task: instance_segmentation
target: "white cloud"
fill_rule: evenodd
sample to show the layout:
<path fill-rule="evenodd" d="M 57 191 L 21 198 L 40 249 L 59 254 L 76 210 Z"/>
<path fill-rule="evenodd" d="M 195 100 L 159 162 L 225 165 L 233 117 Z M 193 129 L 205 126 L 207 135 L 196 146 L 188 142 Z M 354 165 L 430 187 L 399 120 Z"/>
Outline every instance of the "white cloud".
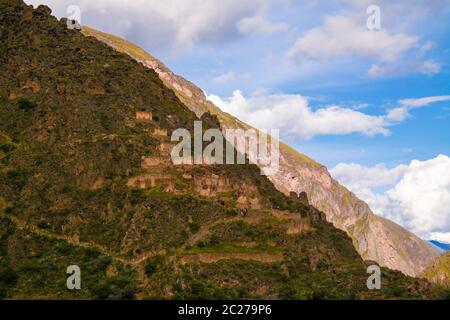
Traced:
<path fill-rule="evenodd" d="M 237 74 L 237 73 L 231 70 L 231 71 L 226 72 L 213 78 L 212 81 L 215 84 L 222 85 L 234 80 L 234 81 L 238 80 L 243 81 L 248 80 L 250 76 L 249 75 L 248 73 Z"/>
<path fill-rule="evenodd" d="M 378 64 L 373 64 L 368 71 L 367 74 L 370 77 L 382 77 L 403 74 L 409 74 L 413 73 L 422 74 L 429 76 L 432 76 L 440 72 L 442 68 L 441 64 L 438 63 L 432 60 L 428 60 L 416 62 L 418 61 L 408 62 L 397 62 L 389 64 L 380 65 Z"/>
<path fill-rule="evenodd" d="M 410 117 L 412 117 L 411 116 L 409 112 L 409 108 L 407 107 L 397 107 L 388 111 L 387 118 L 388 120 L 396 122 L 401 122 Z"/>
<path fill-rule="evenodd" d="M 295 60 L 307 58 L 319 60 L 352 56 L 359 56 L 373 58 L 383 61 L 391 62 L 396 60 L 404 55 L 404 53 L 415 47 L 418 43 L 418 38 L 414 36 L 410 36 L 401 32 L 393 34 L 388 32 L 384 29 L 377 31 L 372 31 L 367 29 L 365 21 L 353 17 L 349 15 L 336 15 L 334 16 L 326 16 L 323 25 L 306 31 L 297 41 L 288 53 L 288 57 Z"/>
<path fill-rule="evenodd" d="M 408 167 L 407 165 L 401 165 L 391 169 L 387 168 L 384 164 L 380 164 L 373 167 L 365 167 L 358 164 L 352 164 L 340 163 L 332 171 L 333 176 L 341 182 L 352 187 L 355 190 L 359 189 L 380 187 L 393 184 L 407 171 Z M 349 173 L 353 173 L 350 176 Z"/>
<path fill-rule="evenodd" d="M 346 108 L 335 105 L 331 105 L 314 110 L 310 107 L 308 98 L 300 95 L 278 94 L 257 96 L 246 98 L 241 91 L 236 90 L 230 98 L 222 98 L 211 94 L 207 98 L 221 109 L 254 126 L 261 129 L 279 129 L 283 136 L 297 137 L 307 139 L 321 135 L 344 135 L 358 133 L 370 136 L 381 135 L 388 136 L 390 132 L 389 128 L 400 123 L 410 117 L 409 109 L 431 105 L 437 102 L 450 100 L 450 96 L 438 96 L 415 99 L 405 99 L 398 102 L 399 106 L 388 111 L 383 115 L 373 115 L 367 114 L 353 108 Z M 226 74 L 218 78 L 222 81 L 228 79 L 230 75 Z"/>
<path fill-rule="evenodd" d="M 450 244 L 450 232 L 433 232 L 431 233 L 430 234 L 429 239 L 435 240 L 440 242 Z"/>
<path fill-rule="evenodd" d="M 371 67 L 368 71 L 368 75 L 371 77 L 378 77 L 383 76 L 389 73 L 386 67 L 380 66 L 376 64 L 375 64 L 371 66 Z"/>
<path fill-rule="evenodd" d="M 440 72 L 442 68 L 440 64 L 434 61 L 428 60 L 419 65 L 418 71 L 421 73 L 425 74 L 430 76 L 436 74 Z"/>
<path fill-rule="evenodd" d="M 398 101 L 399 106 L 388 111 L 387 119 L 395 122 L 399 122 L 403 121 L 411 116 L 410 111 L 412 109 L 420 108 L 429 106 L 435 103 L 441 102 L 450 101 L 450 96 L 446 95 L 436 96 L 410 99 L 403 99 Z"/>
<path fill-rule="evenodd" d="M 229 71 L 225 73 L 216 77 L 212 80 L 214 83 L 221 84 L 228 82 L 234 79 L 235 79 L 236 76 L 234 72 L 233 71 Z"/>
<path fill-rule="evenodd" d="M 316 110 L 311 109 L 306 98 L 300 95 L 294 95 L 280 94 L 247 98 L 239 91 L 235 91 L 232 97 L 225 99 L 212 95 L 208 96 L 209 99 L 224 111 L 232 114 L 254 126 L 261 129 L 280 129 L 281 133 L 286 136 L 294 136 L 307 139 L 319 135 L 342 135 L 354 133 L 362 133 L 368 135 L 388 135 L 389 131 L 387 128 L 388 124 L 383 117 L 370 115 L 348 108 L 344 108 L 337 106 L 330 106 Z"/>
<path fill-rule="evenodd" d="M 430 19 L 434 19 L 449 8 L 449 2 L 445 0 L 438 0 L 427 3 L 419 0 L 399 1 L 380 0 L 375 3 L 369 0 L 334 0 L 340 4 L 339 11 L 325 16 L 322 23 L 303 32 L 288 52 L 287 56 L 300 64 L 305 62 L 318 61 L 322 66 L 326 62 L 332 67 L 344 60 L 347 64 L 350 61 L 368 65 L 367 76 L 372 77 L 383 77 L 410 74 L 420 74 L 432 76 L 442 71 L 442 66 L 439 62 L 428 58 L 427 56 L 435 46 L 433 42 L 426 39 L 426 22 Z M 381 30 L 368 30 L 366 9 L 373 4 L 379 5 L 381 12 Z M 420 24 L 424 24 L 421 35 L 415 34 Z"/>
<path fill-rule="evenodd" d="M 435 96 L 420 98 L 409 99 L 405 99 L 399 100 L 399 104 L 404 107 L 414 108 L 425 107 L 438 102 L 450 101 L 450 95 L 443 95 L 441 96 Z"/>
<path fill-rule="evenodd" d="M 245 34 L 251 34 L 270 35 L 276 32 L 288 31 L 289 25 L 286 23 L 274 23 L 268 20 L 262 16 L 255 16 L 251 17 L 244 18 L 238 22 L 238 27 L 239 31 Z"/>
<path fill-rule="evenodd" d="M 381 164 L 374 167 L 365 167 L 355 164 L 340 164 L 330 171 L 334 177 L 358 196 L 367 202 L 374 212 L 393 220 L 416 233 L 424 238 L 450 242 L 450 184 L 450 158 L 444 154 L 426 161 L 413 160 L 409 165 L 400 165 L 390 169 Z M 389 190 L 383 192 L 377 191 L 382 187 Z"/>
<path fill-rule="evenodd" d="M 146 44 L 149 49 L 154 50 L 165 48 L 173 49 L 178 51 L 187 49 L 196 43 L 219 44 L 238 37 L 242 34 L 237 25 L 247 18 L 251 19 L 256 16 L 256 25 L 258 21 L 266 22 L 266 27 L 281 28 L 281 25 L 272 25 L 263 18 L 265 12 L 270 5 L 270 1 L 260 0 L 227 0 L 221 1 L 187 0 L 172 0 L 168 1 L 154 0 L 135 0 L 131 1 L 115 0 L 28 0 L 26 2 L 34 5 L 46 4 L 53 8 L 57 16 L 67 16 L 66 10 L 69 5 L 78 5 L 81 9 L 82 23 L 105 31 L 124 36 L 130 35 L 142 44 Z M 252 20 L 248 20 L 247 24 L 251 24 Z"/>

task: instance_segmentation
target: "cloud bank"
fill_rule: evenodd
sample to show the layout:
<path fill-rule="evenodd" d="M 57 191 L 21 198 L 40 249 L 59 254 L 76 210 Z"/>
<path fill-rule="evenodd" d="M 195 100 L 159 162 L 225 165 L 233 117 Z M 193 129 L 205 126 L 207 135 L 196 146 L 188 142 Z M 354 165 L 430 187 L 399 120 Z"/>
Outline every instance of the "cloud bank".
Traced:
<path fill-rule="evenodd" d="M 336 0 L 331 2 L 338 5 L 334 11 L 328 11 L 324 16 L 322 22 L 311 28 L 304 30 L 298 36 L 294 44 L 287 53 L 287 57 L 301 65 L 311 62 L 319 62 L 322 67 L 326 63 L 332 66 L 342 61 L 356 61 L 363 62 L 368 65 L 366 75 L 371 78 L 410 74 L 420 74 L 432 76 L 442 71 L 442 64 L 426 55 L 436 46 L 433 42 L 425 40 L 424 33 L 428 26 L 423 24 L 449 9 L 449 3 L 445 0 L 439 0 L 424 2 L 419 0 L 403 1 L 395 1 L 381 0 L 376 2 L 363 0 L 358 1 L 350 0 Z M 376 19 L 380 24 L 376 30 L 368 27 L 368 22 L 372 21 L 375 13 Z M 375 4 L 378 12 L 367 10 L 371 6 Z"/>
<path fill-rule="evenodd" d="M 386 123 L 383 117 L 368 115 L 352 109 L 334 106 L 313 110 L 309 107 L 308 99 L 300 95 L 293 95 L 281 94 L 258 97 L 245 98 L 241 91 L 235 91 L 232 97 L 225 99 L 212 95 L 207 98 L 224 111 L 230 113 L 255 127 L 262 129 L 279 129 L 282 135 L 287 136 L 300 137 L 306 139 L 319 135 L 342 135 L 354 133 L 362 133 L 368 135 L 388 135 L 389 131 Z"/>
<path fill-rule="evenodd" d="M 189 49 L 195 44 L 206 44 L 219 45 L 238 38 L 243 34 L 252 33 L 267 35 L 279 31 L 284 31 L 289 27 L 284 23 L 273 23 L 266 18 L 265 13 L 271 2 L 262 0 L 248 0 L 244 1 L 236 0 L 209 1 L 199 0 L 172 0 L 168 1 L 154 0 L 135 0 L 131 1 L 115 0 L 27 0 L 26 2 L 33 5 L 46 4 L 53 8 L 55 14 L 60 17 L 67 16 L 67 8 L 71 5 L 78 5 L 81 9 L 81 22 L 102 30 L 123 36 L 130 37 L 152 50 L 167 49 L 178 51 L 183 51 Z"/>
<path fill-rule="evenodd" d="M 352 191 L 359 197 L 368 203 L 374 212 L 394 221 L 416 233 L 424 239 L 435 240 L 450 243 L 450 158 L 445 155 L 440 155 L 435 158 L 424 161 L 414 160 L 408 165 L 400 165 L 392 168 L 388 168 L 382 164 L 372 167 L 365 167 L 358 164 L 349 164 L 341 163 L 331 170 L 332 176 Z"/>
<path fill-rule="evenodd" d="M 323 25 L 307 31 L 296 42 L 289 52 L 288 57 L 295 59 L 309 58 L 317 60 L 326 60 L 332 58 L 351 56 L 358 56 L 376 58 L 385 61 L 394 61 L 398 59 L 406 52 L 418 44 L 418 37 L 408 35 L 403 33 L 390 33 L 386 30 L 372 31 L 367 28 L 364 20 L 360 21 L 351 16 L 336 15 L 325 17 Z"/>
<path fill-rule="evenodd" d="M 369 136 L 381 135 L 386 136 L 391 133 L 389 128 L 402 122 L 410 116 L 409 111 L 414 108 L 429 106 L 433 103 L 450 100 L 450 96 L 441 96 L 402 100 L 398 102 L 399 106 L 388 111 L 382 115 L 371 115 L 351 108 L 347 108 L 335 105 L 331 105 L 314 110 L 310 107 L 308 98 L 300 95 L 279 94 L 251 97 L 245 97 L 241 91 L 235 91 L 230 98 L 223 98 L 209 94 L 208 99 L 221 109 L 259 129 L 279 129 L 282 136 L 308 139 L 322 135 L 345 135 L 357 133 Z"/>

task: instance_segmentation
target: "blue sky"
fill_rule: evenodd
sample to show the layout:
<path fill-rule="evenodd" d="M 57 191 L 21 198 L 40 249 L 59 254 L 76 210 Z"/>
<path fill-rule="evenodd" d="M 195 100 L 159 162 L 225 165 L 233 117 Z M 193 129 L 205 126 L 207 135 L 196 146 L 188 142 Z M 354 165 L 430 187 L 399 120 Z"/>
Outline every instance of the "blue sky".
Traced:
<path fill-rule="evenodd" d="M 175 72 L 194 82 L 221 108 L 262 129 L 278 128 L 284 140 L 299 150 L 327 166 L 335 177 L 369 204 L 376 213 L 392 219 L 423 237 L 450 242 L 450 60 L 450 0 L 407 1 L 371 0 L 303 0 L 223 0 L 219 1 L 189 0 L 136 0 L 132 2 L 119 0 L 28 0 L 33 4 L 45 3 L 50 5 L 57 16 L 69 16 L 68 5 L 79 5 L 81 23 L 131 40 L 159 58 Z M 367 12 L 369 5 L 377 5 L 380 11 L 380 30 L 368 30 L 367 20 L 374 17 L 374 11 Z"/>
<path fill-rule="evenodd" d="M 421 56 L 416 58 L 418 48 L 413 48 L 400 57 L 393 65 L 405 63 L 405 69 L 386 76 L 372 77 L 367 76 L 367 70 L 378 61 L 377 57 L 362 57 L 353 54 L 328 61 L 310 61 L 313 67 L 303 66 L 286 58 L 286 54 L 298 37 L 311 28 L 320 27 L 325 15 L 339 15 L 350 7 L 337 1 L 332 5 L 323 5 L 323 1 L 315 1 L 319 4 L 309 6 L 286 2 L 282 5 L 272 5 L 265 17 L 274 23 L 287 23 L 290 29 L 285 32 L 275 32 L 270 35 L 243 35 L 220 45 L 200 43 L 183 53 L 162 52 L 158 56 L 176 72 L 190 79 L 208 93 L 224 97 L 230 97 L 234 90 L 240 90 L 246 96 L 264 93 L 298 94 L 318 99 L 310 101 L 312 109 L 334 104 L 351 108 L 358 105 L 367 105 L 361 112 L 373 115 L 379 115 L 402 99 L 450 95 L 450 71 L 449 67 L 450 45 L 450 16 L 449 1 L 436 2 L 436 11 L 431 10 L 423 17 L 417 18 L 406 27 L 393 28 L 392 34 L 402 32 L 419 37 L 421 44 L 433 43 L 433 48 Z M 331 135 L 314 137 L 313 139 L 289 138 L 288 141 L 302 151 L 332 168 L 340 162 L 356 162 L 371 166 L 381 162 L 393 165 L 417 159 L 427 160 L 439 154 L 448 154 L 450 137 L 449 123 L 450 119 L 450 101 L 435 104 L 425 109 L 415 110 L 409 119 L 392 128 L 390 136 L 367 137 L 358 133 L 341 136 Z M 424 74 L 414 70 L 412 66 L 425 61 L 432 61 L 439 65 L 440 71 L 430 74 Z M 421 1 L 421 6 L 398 11 L 398 18 L 429 6 L 432 1 Z M 387 2 L 380 5 L 382 28 L 389 28 L 391 22 L 383 20 L 383 12 L 391 9 Z M 359 13 L 363 17 L 368 17 L 363 5 Z M 221 82 L 213 79 L 228 74 Z M 411 1 L 404 1 L 406 6 Z"/>

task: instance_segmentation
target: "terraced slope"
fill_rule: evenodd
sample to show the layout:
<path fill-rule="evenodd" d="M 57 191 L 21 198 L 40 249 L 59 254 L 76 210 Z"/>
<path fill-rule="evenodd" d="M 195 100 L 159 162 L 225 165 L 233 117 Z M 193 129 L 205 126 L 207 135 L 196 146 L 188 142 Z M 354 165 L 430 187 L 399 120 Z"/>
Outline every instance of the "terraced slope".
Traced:
<path fill-rule="evenodd" d="M 433 263 L 438 254 L 424 241 L 391 221 L 382 218 L 372 213 L 368 205 L 359 199 L 352 193 L 333 179 L 326 168 L 315 161 L 291 148 L 285 144 L 281 143 L 280 148 L 281 157 L 280 162 L 280 171 L 269 178 L 280 191 L 286 194 L 306 192 L 312 205 L 326 213 L 328 221 L 332 222 L 336 227 L 346 232 L 352 239 L 355 247 L 362 257 L 367 260 L 375 261 L 384 266 L 401 271 L 407 275 L 416 276 Z M 83 33 L 95 37 L 118 51 L 123 52 L 150 69 L 155 70 L 165 85 L 172 89 L 184 104 L 199 117 L 207 112 L 217 116 L 223 129 L 230 128 L 236 128 L 249 129 L 249 125 L 222 111 L 205 98 L 203 91 L 187 80 L 174 74 L 161 62 L 137 46 L 121 38 L 92 29 L 88 27 L 83 27 Z"/>
<path fill-rule="evenodd" d="M 388 298 L 436 298 L 440 295 L 427 281 L 410 278 L 384 268 L 382 291 L 369 291 L 366 287 L 366 265 L 355 250 L 348 236 L 325 221 L 324 214 L 307 203 L 304 198 L 288 197 L 277 191 L 255 166 L 174 166 L 166 152 L 172 148 L 168 138 L 173 130 L 183 127 L 191 131 L 196 117 L 159 78 L 156 73 L 95 39 L 67 29 L 65 21 L 59 21 L 50 15 L 50 9 L 44 6 L 33 9 L 19 0 L 0 0 L 0 212 L 0 297 L 12 299 L 133 299 L 137 298 L 228 299 L 271 298 L 275 299 Z M 82 270 L 82 289 L 70 292 L 66 287 L 66 267 L 77 264 Z M 219 127 L 217 119 L 207 115 L 203 117 L 205 129 Z"/>

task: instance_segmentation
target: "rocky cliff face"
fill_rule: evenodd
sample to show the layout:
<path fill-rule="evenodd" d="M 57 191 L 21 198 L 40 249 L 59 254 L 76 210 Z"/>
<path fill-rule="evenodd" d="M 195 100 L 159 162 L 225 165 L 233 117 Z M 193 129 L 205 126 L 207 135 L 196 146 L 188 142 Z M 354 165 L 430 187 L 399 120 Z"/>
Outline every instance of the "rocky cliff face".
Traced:
<path fill-rule="evenodd" d="M 437 255 L 426 242 L 392 222 L 373 214 L 367 204 L 360 200 L 352 193 L 333 179 L 327 169 L 313 160 L 282 143 L 280 147 L 280 171 L 269 178 L 279 190 L 287 194 L 291 192 L 307 192 L 311 204 L 318 208 L 327 214 L 327 219 L 340 229 L 346 231 L 351 238 L 357 250 L 364 259 L 375 261 L 384 266 L 401 271 L 407 275 L 416 276 L 434 261 Z M 216 115 L 221 123 L 221 128 L 251 128 L 247 124 L 222 111 L 205 98 L 204 93 L 192 83 L 170 71 L 164 64 L 140 48 L 120 38 L 83 26 L 83 33 L 93 36 L 109 45 L 117 50 L 128 54 L 143 65 L 156 71 L 164 83 L 174 91 L 182 102 L 199 117 L 206 112 Z"/>
<path fill-rule="evenodd" d="M 346 231 L 352 239 L 357 250 L 364 259 L 374 261 L 393 269 L 399 270 L 408 275 L 416 276 L 427 267 L 431 265 L 437 256 L 436 252 L 424 241 L 395 223 L 372 213 L 368 205 L 359 199 L 355 195 L 332 178 L 327 169 L 313 162 L 307 161 L 301 155 L 281 149 L 281 170 L 275 176 L 269 177 L 278 188 L 298 192 L 304 191 L 308 193 L 310 201 L 313 205 L 319 208 L 327 214 L 327 219 L 340 229 Z"/>

